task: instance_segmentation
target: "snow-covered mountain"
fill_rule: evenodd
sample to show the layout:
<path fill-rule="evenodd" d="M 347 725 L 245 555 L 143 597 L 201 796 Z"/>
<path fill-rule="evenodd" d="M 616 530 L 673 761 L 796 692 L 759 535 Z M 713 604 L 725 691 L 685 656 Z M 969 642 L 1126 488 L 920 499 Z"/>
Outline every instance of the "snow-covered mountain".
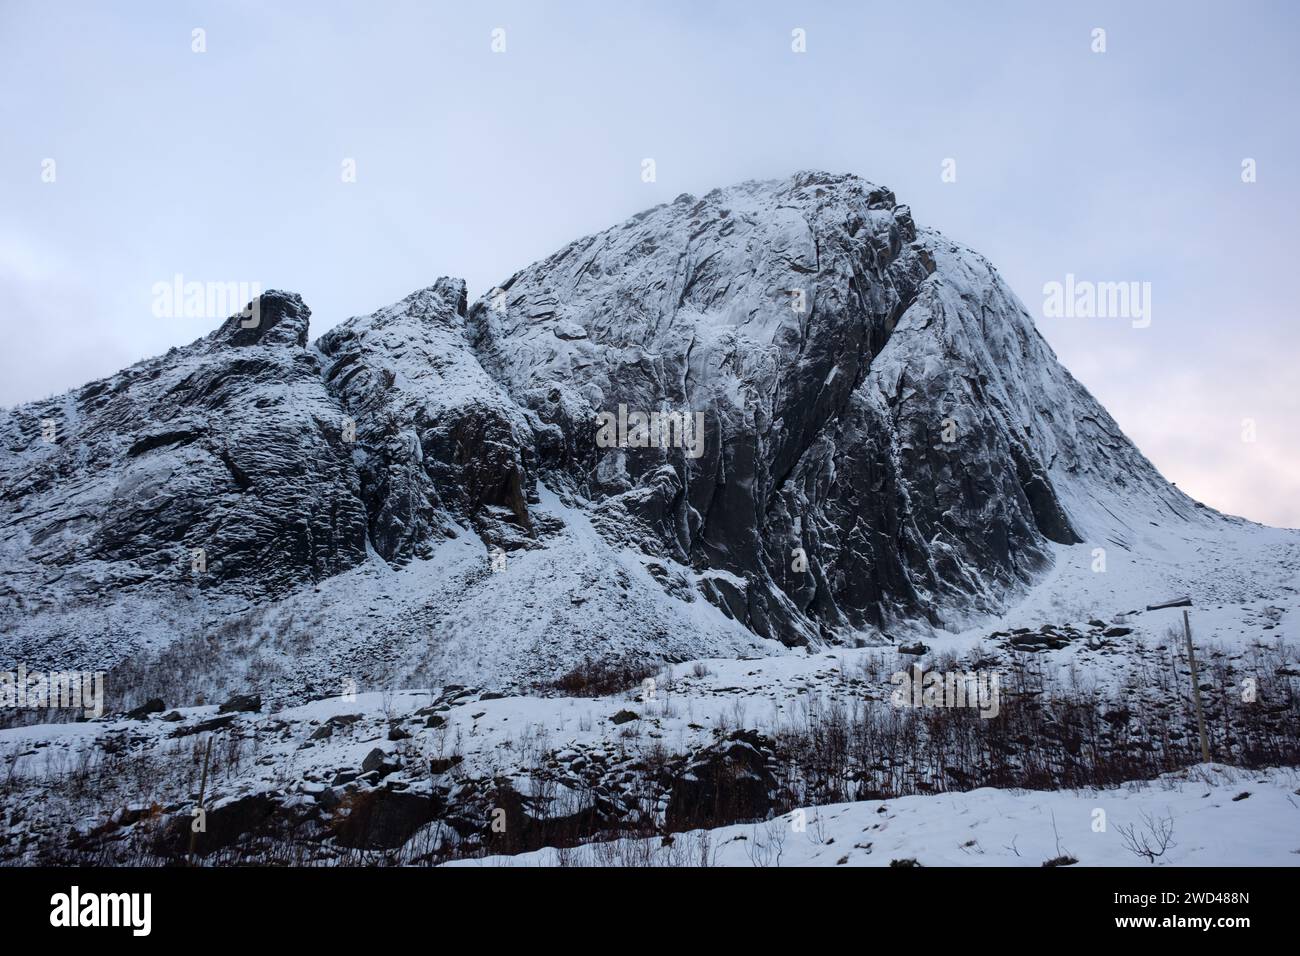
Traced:
<path fill-rule="evenodd" d="M 278 690 L 321 689 L 346 674 L 376 686 L 464 679 L 509 684 L 552 679 L 582 660 L 715 657 L 802 645 L 873 642 L 920 625 L 958 627 L 1014 607 L 1073 544 L 1139 553 L 1155 528 L 1209 539 L 1243 525 L 1200 506 L 1165 481 L 1051 352 L 1018 299 L 983 257 L 915 224 L 891 192 L 855 177 L 803 172 L 783 181 L 749 182 L 656 207 L 525 268 L 469 306 L 463 281 L 445 279 L 369 316 L 353 318 L 310 344 L 307 306 L 294 294 L 266 292 L 254 329 L 236 315 L 205 338 L 58 397 L 0 412 L 0 653 L 33 666 L 103 668 L 179 640 L 210 641 L 221 627 L 238 657 L 230 621 L 275 618 Z M 637 414 L 665 422 L 652 441 L 636 428 Z"/>
<path fill-rule="evenodd" d="M 656 207 L 522 270 L 470 306 L 463 281 L 448 279 L 309 341 L 307 307 L 296 295 L 273 291 L 202 339 L 56 398 L 0 412 L 0 768 L 0 862 L 286 864 L 492 862 L 660 865 L 822 863 L 1284 863 L 1297 759 L 1300 659 L 1291 635 L 1300 610 L 1300 535 L 1207 510 L 1167 483 L 1056 359 L 1011 291 L 982 257 L 914 224 L 889 192 L 850 176 L 802 173 L 781 182 L 751 182 Z M 108 671 L 103 716 L 11 710 L 17 669 Z M 896 697 L 896 683 L 941 674 L 1002 689 L 977 703 Z M 1193 705 L 1179 594 L 1192 603 L 1203 708 Z M 1116 816 L 1111 833 L 1092 827 L 1097 805 Z M 1214 764 L 1201 765 L 1200 719 Z"/>

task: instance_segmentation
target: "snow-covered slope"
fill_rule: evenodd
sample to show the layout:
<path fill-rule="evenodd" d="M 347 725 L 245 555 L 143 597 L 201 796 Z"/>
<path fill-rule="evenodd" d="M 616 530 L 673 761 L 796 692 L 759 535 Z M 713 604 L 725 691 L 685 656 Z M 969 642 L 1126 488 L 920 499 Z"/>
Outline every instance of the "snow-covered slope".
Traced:
<path fill-rule="evenodd" d="M 744 867 L 881 866 L 1040 867 L 1052 860 L 1056 866 L 1295 866 L 1300 840 L 1278 838 L 1300 832 L 1300 810 L 1294 796 L 1300 777 L 1294 769 L 1247 772 L 1206 764 L 1127 789 L 1041 792 L 982 789 L 969 792 L 827 805 L 797 810 L 767 821 L 680 833 L 671 838 L 625 839 L 568 849 L 548 848 L 528 853 L 457 861 L 449 866 Z"/>
<path fill-rule="evenodd" d="M 215 740 L 208 793 L 209 831 L 199 848 L 204 862 L 427 863 L 653 832 L 655 839 L 526 854 L 514 863 L 694 865 L 708 842 L 710 865 L 881 864 L 912 857 L 925 865 L 1036 865 L 1067 853 L 1085 864 L 1143 863 L 1125 848 L 1120 827 L 1172 818 L 1176 846 L 1160 863 L 1272 865 L 1295 851 L 1295 771 L 1263 768 L 1296 764 L 1299 596 L 1291 585 L 1300 555 L 1280 548 L 1253 581 L 1230 579 L 1193 609 L 1212 758 L 1250 768 L 1169 773 L 1199 761 L 1186 661 L 1167 630 L 1181 621 L 1179 609 L 1140 612 L 1095 623 L 1058 617 L 1052 599 L 1084 580 L 1065 563 L 1027 619 L 1055 621 L 1032 652 L 1005 631 L 933 635 L 929 654 L 880 646 L 737 660 L 734 655 L 661 668 L 651 682 L 595 697 L 517 695 L 460 685 L 356 694 L 341 692 L 303 704 L 221 714 L 215 703 L 82 722 L 0 728 L 0 817 L 10 821 L 0 849 L 3 862 L 161 862 L 186 854 L 205 741 Z M 892 675 L 915 663 L 927 671 L 975 668 L 1001 673 L 999 712 L 989 718 L 897 706 Z M 531 633 L 499 648 L 477 648 L 466 628 L 452 666 L 511 667 L 511 656 L 549 652 Z M 703 779 L 758 785 L 746 806 L 703 804 L 713 824 L 686 815 Z M 295 655 L 296 667 L 334 648 L 373 657 L 419 649 L 390 639 L 364 647 L 334 630 L 312 653 Z M 373 608 L 382 592 L 352 576 L 353 600 Z M 1194 562 L 1240 561 L 1258 541 L 1243 538 L 1242 547 Z M 453 560 L 420 583 L 460 580 Z M 491 810 L 512 807 L 504 835 L 490 827 Z M 1109 817 L 1106 834 L 1092 830 L 1097 807 Z M 738 752 L 744 764 L 717 763 L 719 754 Z M 698 827 L 747 821 L 706 835 Z M 1248 703 L 1240 693 L 1248 679 L 1258 694 Z M 796 828 L 792 807 L 809 807 Z M 418 559 L 398 574 L 420 574 Z M 453 600 L 448 586 L 434 600 Z"/>

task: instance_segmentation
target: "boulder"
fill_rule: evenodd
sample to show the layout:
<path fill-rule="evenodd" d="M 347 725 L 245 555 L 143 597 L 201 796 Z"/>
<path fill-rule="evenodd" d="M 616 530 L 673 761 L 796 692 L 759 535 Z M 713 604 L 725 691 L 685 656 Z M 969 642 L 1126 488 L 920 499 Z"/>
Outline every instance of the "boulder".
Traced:
<path fill-rule="evenodd" d="M 380 748 L 373 748 L 364 759 L 361 766 L 361 772 L 364 774 L 378 770 L 382 770 L 389 767 L 386 751 Z"/>
<path fill-rule="evenodd" d="M 401 847 L 421 827 L 438 817 L 444 809 L 441 799 L 436 795 L 420 794 L 386 788 L 375 788 L 346 795 L 333 807 L 329 826 L 337 842 L 343 846 L 372 849 L 390 849 Z"/>
<path fill-rule="evenodd" d="M 133 719 L 145 719 L 149 716 L 155 713 L 159 713 L 165 710 L 165 704 L 161 698 L 151 698 L 139 707 L 127 712 L 127 717 Z"/>
<path fill-rule="evenodd" d="M 222 714 L 246 712 L 260 712 L 262 707 L 262 699 L 260 695 L 241 695 L 237 694 L 232 696 L 220 706 L 218 712 Z"/>

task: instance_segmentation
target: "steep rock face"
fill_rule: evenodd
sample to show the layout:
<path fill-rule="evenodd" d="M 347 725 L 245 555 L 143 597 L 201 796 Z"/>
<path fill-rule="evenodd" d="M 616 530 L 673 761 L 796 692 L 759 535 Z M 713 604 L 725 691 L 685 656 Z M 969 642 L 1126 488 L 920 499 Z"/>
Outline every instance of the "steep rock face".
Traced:
<path fill-rule="evenodd" d="M 664 553 L 698 568 L 726 571 L 710 597 L 759 634 L 793 643 L 843 630 L 881 626 L 898 617 L 993 611 L 1049 562 L 1048 542 L 1081 541 L 1080 523 L 1107 511 L 1106 501 L 1124 484 L 1185 517 L 1192 509 L 1120 435 L 1112 420 L 1058 364 L 1023 308 L 983 259 L 933 233 L 920 232 L 890 192 L 852 177 L 803 172 L 786 181 L 744 184 L 660 206 L 600 234 L 577 241 L 509 279 L 470 309 L 469 328 L 484 366 L 557 435 L 537 445 L 545 466 L 580 495 L 626 511 Z M 607 448 L 593 423 L 622 406 L 630 411 L 703 413 L 703 448 L 647 446 L 642 434 Z"/>
<path fill-rule="evenodd" d="M 355 423 L 359 468 L 372 545 L 385 560 L 401 564 L 415 557 L 427 557 L 436 542 L 454 533 L 453 522 L 470 523 L 485 539 L 509 549 L 526 544 L 532 531 L 526 498 L 534 491 L 532 429 L 524 414 L 482 369 L 463 335 L 466 297 L 464 281 L 446 279 L 370 316 L 352 319 L 321 337 L 317 343 L 327 387 Z"/>
<path fill-rule="evenodd" d="M 306 347 L 309 311 L 296 295 L 270 291 L 260 297 L 256 319 L 237 314 L 203 339 L 57 398 L 0 412 L 0 477 L 4 510 L 0 525 L 0 552 L 5 568 L 3 598 L 28 610 L 40 609 L 53 583 L 69 599 L 115 599 L 147 585 L 231 588 L 250 595 L 275 594 L 334 574 L 364 559 L 366 521 L 349 449 L 341 439 L 341 415 L 322 385 L 317 360 Z M 195 549 L 201 549 L 202 573 L 195 573 Z"/>

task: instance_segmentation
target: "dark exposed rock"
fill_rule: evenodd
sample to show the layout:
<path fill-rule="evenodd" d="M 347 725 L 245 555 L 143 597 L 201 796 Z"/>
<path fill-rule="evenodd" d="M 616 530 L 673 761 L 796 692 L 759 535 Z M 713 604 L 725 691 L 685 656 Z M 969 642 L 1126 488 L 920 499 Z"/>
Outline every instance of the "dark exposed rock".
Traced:
<path fill-rule="evenodd" d="M 391 770 L 388 760 L 388 756 L 382 748 L 373 748 L 363 760 L 361 767 L 363 775 L 376 771 Z"/>
<path fill-rule="evenodd" d="M 510 853 L 528 851 L 544 846 L 575 846 L 610 822 L 608 803 L 599 797 L 559 811 L 539 800 L 525 796 L 507 785 L 500 785 L 492 792 L 490 801 L 492 813 L 483 828 L 489 846 L 497 851 Z"/>
<path fill-rule="evenodd" d="M 613 724 L 618 725 L 640 719 L 638 714 L 629 710 L 624 709 L 619 711 L 610 718 Z"/>
<path fill-rule="evenodd" d="M 346 569 L 364 558 L 365 519 L 348 450 L 338 437 L 340 414 L 325 389 L 316 360 L 306 348 L 309 311 L 297 295 L 272 291 L 260 295 L 256 328 L 244 328 L 246 316 L 235 315 L 207 337 L 72 392 L 68 396 L 0 413 L 5 509 L 22 517 L 0 529 L 0 541 L 17 532 L 29 539 L 21 564 L 5 572 L 21 572 L 37 595 L 43 581 L 59 579 L 60 590 L 74 600 L 114 599 L 140 588 L 238 588 L 241 594 L 273 595 Z M 63 440 L 53 447 L 40 443 L 40 419 L 55 418 Z M 104 493 L 84 493 L 101 482 Z M 95 573 L 83 577 L 81 569 L 94 565 Z M 198 562 L 191 549 L 203 549 Z"/>
<path fill-rule="evenodd" d="M 437 818 L 443 810 L 442 800 L 436 795 L 414 793 L 387 788 L 379 788 L 354 792 L 344 797 L 333 807 L 330 827 L 338 843 L 344 846 L 364 848 L 394 848 L 402 846 L 423 825 Z"/>
<path fill-rule="evenodd" d="M 1046 648 L 1057 649 L 1066 646 L 1069 642 L 1069 636 L 1045 630 L 1036 633 L 1032 632 L 1013 634 L 1009 639 L 1010 645 L 1019 649 L 1033 651 Z"/>
<path fill-rule="evenodd" d="M 702 582 L 704 596 L 757 633 L 795 644 L 840 628 L 882 625 L 897 616 L 934 616 L 936 603 L 994 610 L 1002 587 L 1030 580 L 1051 561 L 1047 543 L 1081 540 L 1058 486 L 1083 481 L 1150 482 L 1179 502 L 1140 455 L 1117 442 L 1114 422 L 1067 376 L 1021 378 L 1015 369 L 1056 367 L 1023 310 L 984 260 L 918 228 L 890 192 L 853 178 L 805 172 L 779 183 L 748 183 L 712 193 L 693 205 L 658 206 L 629 223 L 577 242 L 511 278 L 505 303 L 478 302 L 466 320 L 485 368 L 560 438 L 537 443 L 544 467 L 562 470 L 589 496 L 643 528 L 666 557 L 732 572 Z M 619 407 L 703 411 L 705 435 L 697 458 L 675 447 L 598 447 L 589 422 Z M 716 324 L 727 315 L 745 316 L 740 330 L 719 337 Z M 792 309 L 790 289 L 802 291 L 807 311 Z"/>
<path fill-rule="evenodd" d="M 772 808 L 776 779 L 769 766 L 772 755 L 772 742 L 752 731 L 735 731 L 718 743 L 695 753 L 673 778 L 664 823 L 671 831 L 729 824 L 738 821 L 764 818 Z"/>
<path fill-rule="evenodd" d="M 361 714 L 332 715 L 310 736 L 310 740 L 319 740 L 331 738 L 335 731 L 349 726 L 361 719 Z"/>
<path fill-rule="evenodd" d="M 162 699 L 158 698 L 151 698 L 139 707 L 127 712 L 127 717 L 134 719 L 144 719 L 152 714 L 161 712 L 165 709 L 165 705 Z"/>
<path fill-rule="evenodd" d="M 434 757 L 430 759 L 430 770 L 432 774 L 436 775 L 444 773 L 461 763 L 464 757 L 458 754 L 455 754 L 448 757 Z"/>
<path fill-rule="evenodd" d="M 218 712 L 222 714 L 245 712 L 260 712 L 262 705 L 262 699 L 260 695 L 233 695 L 224 703 L 220 706 Z"/>
<path fill-rule="evenodd" d="M 206 809 L 204 822 L 205 830 L 194 835 L 195 849 L 201 856 L 230 847 L 243 840 L 253 836 L 291 829 L 301 822 L 301 818 L 281 805 L 280 801 L 268 794 L 255 794 Z M 159 830 L 156 847 L 159 852 L 178 854 L 188 852 L 194 819 L 191 814 L 182 814 L 173 818 L 167 826 Z"/>
<path fill-rule="evenodd" d="M 202 733 L 208 733 L 231 726 L 238 717 L 234 712 L 226 715 L 211 718 L 192 725 L 179 727 L 173 732 L 172 737 L 182 737 Z"/>
<path fill-rule="evenodd" d="M 1103 636 L 1110 638 L 1125 636 L 1132 633 L 1132 628 L 1121 626 L 1112 626 L 1103 631 Z"/>

